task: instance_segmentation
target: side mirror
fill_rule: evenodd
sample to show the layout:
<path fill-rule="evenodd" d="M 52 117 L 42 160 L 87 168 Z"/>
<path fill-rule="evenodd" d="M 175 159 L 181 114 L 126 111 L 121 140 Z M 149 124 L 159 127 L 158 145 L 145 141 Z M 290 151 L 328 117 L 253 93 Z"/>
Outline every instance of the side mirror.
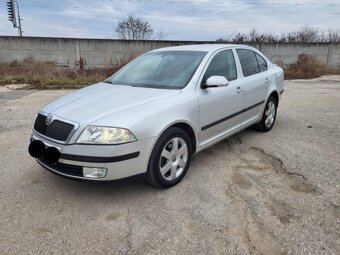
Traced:
<path fill-rule="evenodd" d="M 217 87 L 224 87 L 228 85 L 229 83 L 229 81 L 223 76 L 212 76 L 208 78 L 205 85 L 202 86 L 202 88 Z"/>

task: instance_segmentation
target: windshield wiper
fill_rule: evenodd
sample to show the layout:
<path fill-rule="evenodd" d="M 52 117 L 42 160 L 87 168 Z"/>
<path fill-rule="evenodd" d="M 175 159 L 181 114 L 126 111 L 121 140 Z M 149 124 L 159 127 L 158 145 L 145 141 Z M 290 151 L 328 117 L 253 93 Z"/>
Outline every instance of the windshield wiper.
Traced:
<path fill-rule="evenodd" d="M 115 84 L 115 83 L 109 80 L 103 81 L 105 83 L 111 84 Z"/>
<path fill-rule="evenodd" d="M 124 84 L 120 82 L 116 83 L 117 82 L 113 82 L 109 80 L 105 80 L 107 81 L 103 81 L 103 83 L 113 84 L 116 85 L 129 86 L 133 87 L 137 87 L 138 86 L 128 84 Z"/>

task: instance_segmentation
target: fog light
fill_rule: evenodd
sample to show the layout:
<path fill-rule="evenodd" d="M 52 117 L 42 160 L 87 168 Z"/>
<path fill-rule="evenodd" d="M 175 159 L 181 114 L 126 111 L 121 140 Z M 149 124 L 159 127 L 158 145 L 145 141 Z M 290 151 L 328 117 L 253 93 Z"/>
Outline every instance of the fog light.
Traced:
<path fill-rule="evenodd" d="M 107 173 L 107 169 L 105 168 L 97 168 L 83 167 L 83 173 L 84 177 L 93 178 L 101 178 L 105 177 Z"/>

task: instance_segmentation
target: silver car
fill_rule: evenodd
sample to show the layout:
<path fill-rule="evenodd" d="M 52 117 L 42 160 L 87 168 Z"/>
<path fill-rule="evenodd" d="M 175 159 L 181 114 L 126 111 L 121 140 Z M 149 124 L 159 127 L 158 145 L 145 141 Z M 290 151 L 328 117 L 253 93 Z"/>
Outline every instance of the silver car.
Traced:
<path fill-rule="evenodd" d="M 29 151 L 30 155 L 35 158 L 40 165 L 52 172 L 67 177 L 103 181 L 119 179 L 139 174 L 145 174 L 145 178 L 149 183 L 161 187 L 170 187 L 180 182 L 187 172 L 193 155 L 222 140 L 250 126 L 254 126 L 261 131 L 268 131 L 273 127 L 276 117 L 277 109 L 283 90 L 283 70 L 271 62 L 259 51 L 251 47 L 239 45 L 214 45 L 203 45 L 182 46 L 159 49 L 146 53 L 135 59 L 105 81 L 73 92 L 49 103 L 40 110 L 34 124 Z"/>

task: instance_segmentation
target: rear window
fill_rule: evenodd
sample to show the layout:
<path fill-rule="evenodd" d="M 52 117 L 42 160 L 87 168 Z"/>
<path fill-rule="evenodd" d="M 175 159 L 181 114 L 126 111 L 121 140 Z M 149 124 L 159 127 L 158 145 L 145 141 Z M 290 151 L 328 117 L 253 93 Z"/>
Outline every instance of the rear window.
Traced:
<path fill-rule="evenodd" d="M 245 49 L 238 49 L 236 50 L 240 61 L 244 77 L 259 73 L 260 71 L 257 59 L 256 58 L 255 54 L 253 51 Z"/>
<path fill-rule="evenodd" d="M 259 54 L 255 53 L 258 64 L 260 71 L 261 72 L 263 72 L 267 70 L 268 68 L 266 60 L 261 56 Z"/>

